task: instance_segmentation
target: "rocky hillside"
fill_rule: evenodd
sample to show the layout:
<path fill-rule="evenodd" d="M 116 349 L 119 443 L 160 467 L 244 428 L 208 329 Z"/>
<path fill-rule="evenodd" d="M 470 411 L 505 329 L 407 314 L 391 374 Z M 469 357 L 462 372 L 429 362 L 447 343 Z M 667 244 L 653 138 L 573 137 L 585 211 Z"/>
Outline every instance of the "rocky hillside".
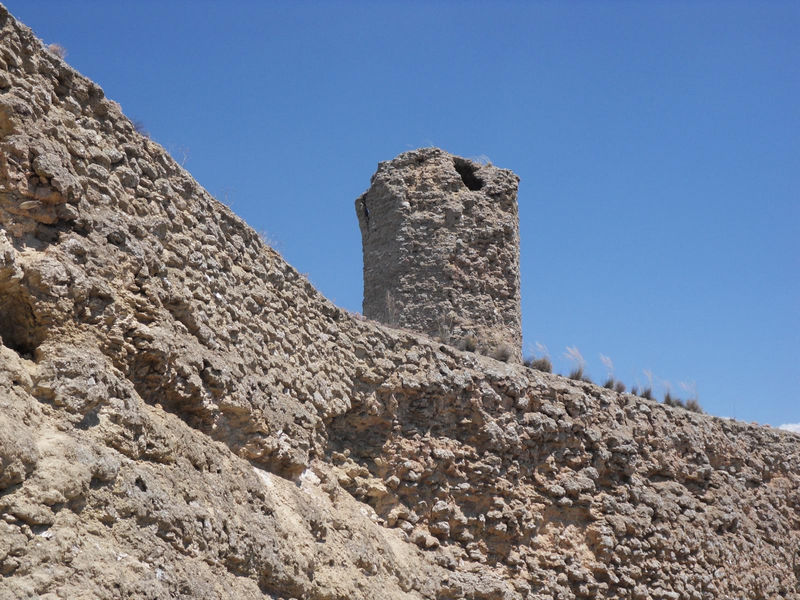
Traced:
<path fill-rule="evenodd" d="M 140 135 L 103 91 L 49 52 L 0 5 L 0 518 L 0 598 L 62 598 L 485 599 L 606 598 L 657 599 L 800 598 L 800 437 L 786 432 L 709 417 L 456 350 L 419 335 L 361 320 L 332 305 L 234 214 L 212 198 L 154 142 Z"/>

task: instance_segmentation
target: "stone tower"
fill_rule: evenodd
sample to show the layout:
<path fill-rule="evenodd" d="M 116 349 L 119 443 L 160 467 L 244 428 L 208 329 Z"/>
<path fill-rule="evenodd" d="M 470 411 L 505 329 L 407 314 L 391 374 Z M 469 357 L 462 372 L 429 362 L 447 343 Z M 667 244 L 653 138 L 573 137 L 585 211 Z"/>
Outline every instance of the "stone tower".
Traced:
<path fill-rule="evenodd" d="M 404 153 L 390 161 L 380 163 L 368 190 L 355 201 L 362 236 L 364 269 L 363 315 L 389 324 L 422 332 L 456 345 L 507 360 L 521 361 L 521 328 L 518 213 L 517 200 L 518 178 L 513 172 L 454 156 L 438 148 L 426 148 Z"/>

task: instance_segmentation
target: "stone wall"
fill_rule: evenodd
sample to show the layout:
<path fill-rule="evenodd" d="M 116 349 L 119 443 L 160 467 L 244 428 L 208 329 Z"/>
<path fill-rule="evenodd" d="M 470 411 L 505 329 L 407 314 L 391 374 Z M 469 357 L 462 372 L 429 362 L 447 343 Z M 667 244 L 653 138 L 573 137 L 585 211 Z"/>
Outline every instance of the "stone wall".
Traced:
<path fill-rule="evenodd" d="M 516 201 L 518 177 L 512 172 L 451 155 L 437 148 L 425 148 L 402 154 L 393 160 L 381 163 L 372 178 L 370 189 L 356 200 L 356 210 L 362 235 L 364 271 L 364 315 L 388 324 L 422 332 L 447 342 L 507 360 L 521 361 L 521 331 L 518 210 Z"/>
<path fill-rule="evenodd" d="M 358 319 L 331 304 L 237 217 L 210 196 L 154 142 L 140 135 L 98 87 L 42 48 L 38 40 L 0 9 L 0 598 L 276 599 L 535 600 L 594 597 L 654 600 L 800 597 L 800 437 L 787 432 L 705 416 L 459 350 L 417 334 Z"/>

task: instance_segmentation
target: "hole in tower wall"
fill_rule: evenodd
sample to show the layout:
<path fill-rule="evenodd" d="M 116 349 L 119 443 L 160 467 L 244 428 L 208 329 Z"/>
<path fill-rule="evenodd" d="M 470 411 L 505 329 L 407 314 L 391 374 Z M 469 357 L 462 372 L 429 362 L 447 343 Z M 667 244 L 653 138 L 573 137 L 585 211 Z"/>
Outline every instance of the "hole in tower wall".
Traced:
<path fill-rule="evenodd" d="M 454 167 L 459 174 L 466 187 L 470 190 L 474 191 L 479 190 L 483 187 L 484 181 L 475 174 L 479 168 L 479 166 L 472 162 L 462 158 L 454 157 Z"/>

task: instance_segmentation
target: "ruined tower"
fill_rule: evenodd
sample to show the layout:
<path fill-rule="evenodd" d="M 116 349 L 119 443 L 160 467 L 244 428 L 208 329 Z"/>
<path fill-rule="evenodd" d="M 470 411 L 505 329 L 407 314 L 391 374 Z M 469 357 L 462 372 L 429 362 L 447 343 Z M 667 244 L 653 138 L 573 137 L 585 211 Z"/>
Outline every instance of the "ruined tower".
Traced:
<path fill-rule="evenodd" d="M 390 324 L 422 332 L 456 345 L 507 360 L 521 361 L 521 331 L 518 210 L 516 197 L 519 179 L 513 172 L 454 156 L 438 148 L 426 148 L 404 153 L 390 161 L 380 163 L 368 190 L 355 201 L 362 236 L 364 269 L 363 315 Z"/>

